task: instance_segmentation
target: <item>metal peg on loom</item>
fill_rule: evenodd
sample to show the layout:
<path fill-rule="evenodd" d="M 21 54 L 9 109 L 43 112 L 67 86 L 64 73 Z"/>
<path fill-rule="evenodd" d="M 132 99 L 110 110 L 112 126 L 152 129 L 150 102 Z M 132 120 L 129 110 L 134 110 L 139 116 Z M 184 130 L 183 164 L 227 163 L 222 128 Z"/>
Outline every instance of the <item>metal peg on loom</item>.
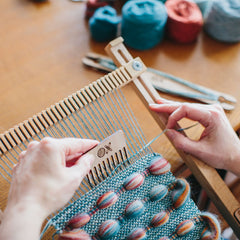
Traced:
<path fill-rule="evenodd" d="M 233 110 L 234 108 L 233 103 L 237 102 L 236 98 L 229 94 L 224 93 L 193 83 L 177 77 L 161 71 L 152 68 L 148 68 L 144 74 L 148 77 L 154 87 L 159 91 L 183 97 L 188 98 L 194 99 L 208 104 L 218 103 L 226 110 Z M 89 67 L 106 72 L 110 72 L 116 69 L 116 66 L 111 59 L 105 56 L 94 53 L 88 53 L 82 60 L 83 64 Z"/>

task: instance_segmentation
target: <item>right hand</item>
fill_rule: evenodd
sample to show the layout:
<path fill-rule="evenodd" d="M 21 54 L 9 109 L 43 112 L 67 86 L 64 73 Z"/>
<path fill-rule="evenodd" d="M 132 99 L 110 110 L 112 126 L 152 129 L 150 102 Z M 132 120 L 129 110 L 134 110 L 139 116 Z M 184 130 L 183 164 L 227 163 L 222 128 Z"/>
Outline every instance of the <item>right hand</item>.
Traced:
<path fill-rule="evenodd" d="M 164 99 L 160 99 L 157 104 L 150 105 L 150 109 L 156 112 L 160 112 L 169 114 L 168 122 L 166 128 L 169 129 L 166 134 L 176 147 L 192 155 L 214 167 L 228 170 L 240 176 L 240 142 L 225 114 L 224 111 L 220 105 L 207 105 L 191 103 L 184 103 L 169 101 Z M 183 118 L 186 118 L 197 121 L 205 127 L 199 140 L 195 141 L 190 139 L 174 129 L 178 121 Z"/>

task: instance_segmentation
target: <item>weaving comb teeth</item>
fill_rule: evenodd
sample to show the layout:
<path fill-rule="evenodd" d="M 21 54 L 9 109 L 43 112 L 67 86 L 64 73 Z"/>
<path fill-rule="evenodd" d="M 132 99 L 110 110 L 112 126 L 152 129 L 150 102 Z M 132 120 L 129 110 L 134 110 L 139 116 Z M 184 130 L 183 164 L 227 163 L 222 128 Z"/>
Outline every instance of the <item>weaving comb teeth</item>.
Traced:
<path fill-rule="evenodd" d="M 122 130 L 118 130 L 113 134 L 106 138 L 95 147 L 84 154 L 87 155 L 93 155 L 95 158 L 90 171 L 87 175 L 85 180 L 91 184 L 89 185 L 94 185 L 93 186 L 98 184 L 106 178 L 111 175 L 112 175 L 114 170 L 118 165 L 126 160 L 128 156 L 127 152 L 127 148 L 124 134 Z"/>

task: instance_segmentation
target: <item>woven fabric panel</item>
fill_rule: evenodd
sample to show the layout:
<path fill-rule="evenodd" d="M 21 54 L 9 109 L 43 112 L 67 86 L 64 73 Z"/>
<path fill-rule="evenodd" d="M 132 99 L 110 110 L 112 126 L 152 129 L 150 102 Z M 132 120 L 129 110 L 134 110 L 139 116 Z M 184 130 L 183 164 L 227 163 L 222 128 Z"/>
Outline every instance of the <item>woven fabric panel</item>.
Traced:
<path fill-rule="evenodd" d="M 73 203 L 60 212 L 50 220 L 50 224 L 54 226 L 58 232 L 62 230 L 70 219 L 78 213 L 83 212 L 88 212 L 93 207 L 100 196 L 110 190 L 116 190 L 120 188 L 127 177 L 135 172 L 143 172 L 148 166 L 151 161 L 155 156 L 160 156 L 157 154 L 151 154 L 140 158 L 132 164 L 116 175 L 107 179 Z M 169 185 L 177 179 L 169 172 L 159 176 L 150 175 L 146 177 L 144 183 L 139 187 L 137 189 L 123 192 L 119 197 L 118 201 L 112 206 L 102 210 L 97 211 L 91 218 L 90 222 L 82 228 L 91 235 L 95 235 L 101 223 L 107 220 L 116 219 L 123 214 L 126 205 L 134 200 L 148 198 L 150 190 L 155 186 L 159 184 Z M 169 192 L 168 195 L 162 200 L 158 202 L 147 201 L 145 204 L 145 211 L 142 216 L 129 220 L 124 221 L 121 225 L 121 229 L 115 237 L 110 239 L 125 239 L 134 228 L 149 226 L 150 221 L 154 215 L 162 210 L 165 210 L 172 206 L 172 202 Z M 154 240 L 164 236 L 169 236 L 174 232 L 177 225 L 184 220 L 191 219 L 199 215 L 200 212 L 192 200 L 189 198 L 186 203 L 182 208 L 175 210 L 171 213 L 169 221 L 162 227 L 151 228 L 147 233 L 147 239 L 150 239 Z M 197 222 L 194 230 L 186 236 L 177 239 L 200 239 L 200 235 L 206 224 L 202 222 Z"/>

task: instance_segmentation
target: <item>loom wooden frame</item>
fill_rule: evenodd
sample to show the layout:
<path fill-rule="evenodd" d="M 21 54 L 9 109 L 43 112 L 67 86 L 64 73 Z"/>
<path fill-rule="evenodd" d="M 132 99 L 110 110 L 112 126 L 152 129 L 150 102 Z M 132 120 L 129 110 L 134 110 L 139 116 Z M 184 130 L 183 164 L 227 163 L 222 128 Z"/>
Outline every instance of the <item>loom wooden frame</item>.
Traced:
<path fill-rule="evenodd" d="M 134 60 L 123 44 L 123 38 L 118 38 L 110 43 L 106 48 L 107 52 L 119 68 L 94 82 L 52 106 L 21 123 L 12 128 L 0 135 L 0 156 L 11 150 L 18 145 L 30 139 L 73 113 L 96 99 L 113 90 L 126 84 L 130 84 L 137 93 L 147 108 L 149 104 L 155 102 L 159 95 L 149 82 L 144 75 L 144 71 L 146 68 L 139 58 L 135 60 L 141 62 L 143 67 L 142 71 L 135 71 L 132 66 Z M 226 220 L 239 238 L 240 236 L 240 205 L 239 203 L 215 170 L 198 160 L 180 150 L 176 149 L 179 154 L 200 183 Z M 149 110 L 149 112 L 154 118 L 162 130 L 165 129 L 167 118 L 165 114 L 157 114 Z M 0 202 L 2 208 L 5 203 Z"/>

